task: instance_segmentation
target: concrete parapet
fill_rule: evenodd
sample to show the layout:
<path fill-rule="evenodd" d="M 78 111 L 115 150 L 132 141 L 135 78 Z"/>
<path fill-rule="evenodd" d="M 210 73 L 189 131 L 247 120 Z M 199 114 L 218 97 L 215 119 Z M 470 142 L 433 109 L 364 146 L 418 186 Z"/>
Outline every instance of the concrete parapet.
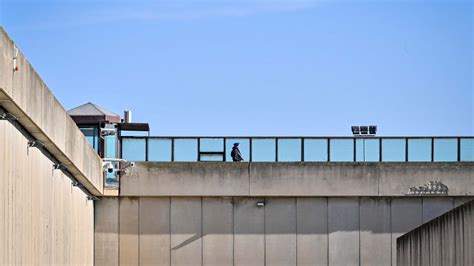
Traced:
<path fill-rule="evenodd" d="M 243 163 L 239 164 L 228 164 L 207 162 L 205 163 L 138 163 L 132 170 L 132 174 L 121 177 L 121 182 L 120 195 L 155 196 L 159 195 L 164 196 L 172 195 L 187 196 L 197 196 L 201 195 L 224 196 L 228 195 L 239 196 L 244 196 L 249 195 L 249 173 L 248 164 Z"/>
<path fill-rule="evenodd" d="M 33 136 L 44 144 L 46 149 L 52 154 L 63 164 L 67 166 L 69 171 L 93 194 L 101 195 L 103 191 L 103 181 L 100 156 L 88 145 L 83 135 L 48 88 L 22 53 L 18 52 L 17 60 L 18 70 L 13 70 L 14 44 L 2 28 L 0 28 L 0 105 L 18 118 L 18 122 Z"/>
<path fill-rule="evenodd" d="M 416 187 L 425 185 L 430 181 L 440 181 L 449 188 L 448 196 L 473 196 L 472 181 L 474 170 L 474 163 L 340 163 L 311 163 L 307 162 L 287 163 L 240 163 L 218 162 L 172 162 L 168 163 L 146 162 L 138 162 L 131 174 L 121 177 L 121 196 L 396 196 L 406 196 L 410 187 Z"/>

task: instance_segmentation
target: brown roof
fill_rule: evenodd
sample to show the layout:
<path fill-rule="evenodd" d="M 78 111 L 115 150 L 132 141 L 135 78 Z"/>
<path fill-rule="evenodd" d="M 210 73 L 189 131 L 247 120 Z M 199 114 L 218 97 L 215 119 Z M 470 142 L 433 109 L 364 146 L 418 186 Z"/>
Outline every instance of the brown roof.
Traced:
<path fill-rule="evenodd" d="M 71 117 L 77 124 L 98 123 L 105 121 L 114 122 L 119 123 L 121 120 L 120 116 L 102 107 L 89 102 L 74 108 L 67 111 L 67 114 L 71 116 Z"/>

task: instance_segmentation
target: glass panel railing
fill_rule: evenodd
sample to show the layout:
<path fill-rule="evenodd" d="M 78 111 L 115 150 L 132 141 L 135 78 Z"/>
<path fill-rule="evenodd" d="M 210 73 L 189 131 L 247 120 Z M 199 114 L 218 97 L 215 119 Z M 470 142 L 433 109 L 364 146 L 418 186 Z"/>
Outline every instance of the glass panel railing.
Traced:
<path fill-rule="evenodd" d="M 201 138 L 200 141 L 200 152 L 223 152 L 224 150 L 224 139 L 222 138 Z"/>
<path fill-rule="evenodd" d="M 231 162 L 232 162 L 231 152 L 235 142 L 240 144 L 240 149 L 243 159 L 248 162 L 250 157 L 250 140 L 247 138 L 230 138 L 225 140 L 226 153 L 225 155 L 226 161 Z"/>
<path fill-rule="evenodd" d="M 474 161 L 474 138 L 461 138 L 460 141 L 460 161 Z"/>
<path fill-rule="evenodd" d="M 330 144 L 329 148 L 330 152 L 329 160 L 333 162 L 347 162 L 354 161 L 354 140 L 352 139 L 330 139 Z"/>
<path fill-rule="evenodd" d="M 457 161 L 458 159 L 458 140 L 455 138 L 442 138 L 436 139 L 435 137 L 434 142 L 434 161 L 443 162 L 450 162 Z"/>
<path fill-rule="evenodd" d="M 430 139 L 408 139 L 408 161 L 419 162 L 426 162 L 431 161 L 432 154 L 431 152 L 432 144 L 432 140 Z"/>
<path fill-rule="evenodd" d="M 146 142 L 145 138 L 122 138 L 122 158 L 128 161 L 145 161 L 146 159 Z"/>
<path fill-rule="evenodd" d="M 221 154 L 201 154 L 200 157 L 200 161 L 223 161 L 223 155 Z"/>
<path fill-rule="evenodd" d="M 198 159 L 198 140 L 195 138 L 185 139 L 181 139 L 177 138 L 175 139 L 174 140 L 174 161 L 183 161 L 181 162 L 197 161 Z"/>
<path fill-rule="evenodd" d="M 161 161 L 165 162 L 172 161 L 172 139 L 159 139 L 152 138 L 148 139 L 148 161 Z"/>
<path fill-rule="evenodd" d="M 306 137 L 302 138 L 294 137 L 237 137 L 233 138 L 219 137 L 122 137 L 122 158 L 129 161 L 162 161 L 166 162 L 173 161 L 233 161 L 230 155 L 234 143 L 240 143 L 240 151 L 245 161 L 264 162 L 297 162 L 301 161 L 312 162 L 350 162 L 354 161 L 379 162 L 403 162 L 407 161 L 422 162 L 436 161 L 441 162 L 466 161 L 474 161 L 474 138 L 468 137 L 442 137 L 380 138 L 376 137 L 366 138 L 348 138 L 340 137 L 330 138 Z M 106 150 L 106 156 L 112 158 L 117 156 L 115 136 L 108 136 L 104 138 Z"/>
<path fill-rule="evenodd" d="M 382 139 L 382 161 L 387 162 L 401 162 L 405 161 L 406 155 L 406 139 Z"/>
<path fill-rule="evenodd" d="M 301 161 L 301 145 L 302 147 L 301 139 L 293 139 L 287 138 L 289 139 L 278 139 L 278 161 L 287 162 Z"/>
<path fill-rule="evenodd" d="M 252 139 L 252 161 L 257 162 L 274 162 L 276 159 L 276 148 L 275 144 L 276 142 L 274 138 L 271 138 L 267 139 Z"/>
<path fill-rule="evenodd" d="M 304 161 L 311 162 L 324 162 L 328 161 L 328 139 L 304 139 Z"/>
<path fill-rule="evenodd" d="M 372 139 L 365 138 L 361 139 L 356 139 L 356 161 L 376 162 L 380 161 L 380 143 L 379 139 Z"/>

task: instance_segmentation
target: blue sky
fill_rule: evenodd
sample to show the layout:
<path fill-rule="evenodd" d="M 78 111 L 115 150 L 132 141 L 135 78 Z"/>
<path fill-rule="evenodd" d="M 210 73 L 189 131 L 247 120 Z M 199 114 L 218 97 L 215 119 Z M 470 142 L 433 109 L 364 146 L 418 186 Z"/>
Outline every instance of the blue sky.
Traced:
<path fill-rule="evenodd" d="M 66 109 L 91 101 L 120 114 L 125 109 L 132 109 L 135 122 L 150 122 L 153 135 L 349 135 L 352 124 L 375 124 L 379 126 L 379 135 L 473 135 L 473 76 L 473 1 L 324 1 L 302 0 L 163 0 L 109 1 L 75 0 L 1 0 L 1 23 Z"/>

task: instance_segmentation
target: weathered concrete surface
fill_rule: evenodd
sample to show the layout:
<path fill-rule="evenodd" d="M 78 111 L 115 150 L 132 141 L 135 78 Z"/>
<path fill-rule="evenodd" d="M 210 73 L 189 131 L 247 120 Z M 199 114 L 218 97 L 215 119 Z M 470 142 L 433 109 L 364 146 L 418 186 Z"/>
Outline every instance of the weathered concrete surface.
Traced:
<path fill-rule="evenodd" d="M 118 265 L 119 257 L 118 251 L 119 245 L 119 197 L 114 198 L 110 197 L 101 199 L 101 204 L 96 204 L 94 211 L 94 220 L 95 218 L 94 233 L 95 237 L 94 244 L 94 264 L 107 266 L 110 265 Z"/>
<path fill-rule="evenodd" d="M 423 201 L 423 223 L 425 223 L 445 213 L 454 208 L 454 203 L 453 198 L 437 197 L 434 197 L 430 198 L 424 198 Z"/>
<path fill-rule="evenodd" d="M 0 119 L 0 265 L 92 265 L 94 261 L 94 209 L 93 202 L 86 199 L 87 195 L 77 187 L 73 187 L 69 178 L 62 171 L 52 171 L 52 161 L 36 148 L 26 149 L 28 140 L 14 125 L 7 121 Z"/>
<path fill-rule="evenodd" d="M 448 163 L 411 163 L 384 163 L 377 165 L 380 185 L 379 186 L 379 195 L 402 195 L 407 192 L 407 188 L 412 187 L 417 187 L 422 186 L 430 181 L 440 181 L 449 187 L 449 195 L 461 196 L 465 195 L 474 196 L 473 182 L 474 174 L 474 162 Z"/>
<path fill-rule="evenodd" d="M 392 243 L 392 265 L 401 265 L 397 263 L 397 259 L 396 252 L 393 252 L 396 246 L 396 239 L 403 234 L 422 224 L 423 215 L 423 207 L 422 198 L 393 198 L 391 206 L 391 221 Z"/>
<path fill-rule="evenodd" d="M 10 39 L 1 26 L 0 28 L 0 74 L 1 72 L 0 79 L 0 89 L 4 89 L 7 93 L 11 94 L 12 83 L 13 77 L 13 60 L 5 60 L 13 58 L 14 43 Z"/>
<path fill-rule="evenodd" d="M 202 198 L 202 205 L 203 243 L 203 266 L 214 266 L 218 265 L 223 266 L 232 266 L 233 264 L 233 216 L 233 207 L 232 198 Z"/>
<path fill-rule="evenodd" d="M 139 259 L 140 265 L 155 265 L 166 266 L 170 265 L 170 199 L 162 197 L 139 197 Z"/>
<path fill-rule="evenodd" d="M 138 198 L 130 197 L 132 198 L 119 198 L 120 203 L 119 208 L 119 234 L 120 232 L 119 241 L 119 265 L 139 265 L 139 210 L 138 205 L 139 201 Z"/>
<path fill-rule="evenodd" d="M 125 262 L 133 266 L 138 261 L 140 265 L 317 265 L 396 265 L 396 237 L 413 229 L 422 223 L 424 213 L 431 214 L 439 208 L 433 209 L 436 198 L 451 203 L 458 198 L 452 197 L 426 198 L 412 197 L 218 197 L 120 197 L 119 206 L 107 199 L 96 202 L 97 210 L 101 216 L 96 219 L 96 236 L 96 255 L 103 258 L 103 254 L 110 253 L 113 259 L 107 265 L 116 265 L 116 254 L 131 256 Z M 120 232 L 116 236 L 116 224 L 110 220 L 120 212 Z M 261 207 L 256 206 L 259 201 L 266 203 Z M 120 247 L 115 243 L 120 238 Z M 106 247 L 106 241 L 110 241 L 110 245 Z M 461 232 L 456 231 L 456 237 Z"/>
<path fill-rule="evenodd" d="M 236 196 L 249 194 L 249 186 L 248 165 L 244 163 L 240 164 L 228 164 L 205 162 L 207 163 L 140 163 L 133 169 L 132 174 L 121 177 L 121 184 L 120 195 L 127 195 L 154 196 L 160 195 L 163 196 L 197 196 L 201 195 L 218 196 Z"/>
<path fill-rule="evenodd" d="M 202 198 L 185 197 L 187 198 L 171 198 L 171 266 L 201 264 L 202 260 Z"/>
<path fill-rule="evenodd" d="M 138 162 L 132 173 L 121 178 L 120 196 L 271 196 L 405 196 L 411 186 L 422 186 L 430 181 L 441 181 L 449 187 L 449 196 L 470 196 L 474 195 L 472 184 L 474 169 L 474 163 L 308 163 L 231 163 L 227 162 L 199 163 L 174 162 L 170 163 L 144 162 Z"/>
<path fill-rule="evenodd" d="M 328 198 L 328 231 L 329 235 L 328 242 L 329 265 L 344 265 L 348 266 L 355 265 L 359 265 L 359 252 L 360 248 L 359 235 L 359 226 L 360 221 L 359 216 L 359 198 Z"/>
<path fill-rule="evenodd" d="M 297 198 L 297 204 L 296 208 L 297 216 L 297 259 L 298 265 L 315 265 L 319 266 L 328 265 L 328 198 Z"/>
<path fill-rule="evenodd" d="M 281 198 L 267 198 L 265 212 L 265 244 L 266 254 L 265 252 L 266 261 L 265 265 L 288 265 L 286 266 L 296 265 L 297 261 L 296 234 L 296 228 L 297 224 L 296 219 L 296 198 Z"/>
<path fill-rule="evenodd" d="M 342 166 L 336 163 L 250 163 L 250 195 L 279 196 L 300 196 L 323 195 L 339 196 L 342 195 L 374 195 L 378 193 L 376 169 L 367 165 L 351 164 L 345 164 Z"/>
<path fill-rule="evenodd" d="M 265 264 L 265 217 L 264 208 L 260 208 L 256 207 L 257 202 L 264 200 L 260 198 L 234 198 L 234 266 L 259 266 Z"/>
<path fill-rule="evenodd" d="M 44 144 L 46 149 L 51 153 L 63 164 L 67 166 L 69 171 L 93 194 L 101 196 L 103 189 L 102 162 L 98 155 L 87 143 L 83 135 L 39 76 L 20 50 L 17 61 L 20 70 L 13 72 L 13 53 L 14 43 L 0 26 L 0 106 L 16 116 L 20 124 L 30 133 Z"/>
<path fill-rule="evenodd" d="M 390 212 L 391 208 L 391 203 L 389 198 L 382 198 L 377 197 L 373 198 L 360 198 L 360 261 L 361 265 L 391 265 L 391 222 L 391 216 Z"/>
<path fill-rule="evenodd" d="M 409 266 L 416 265 L 474 265 L 474 201 L 471 201 L 411 231 L 397 239 L 397 258 L 400 265 L 405 265 Z"/>

